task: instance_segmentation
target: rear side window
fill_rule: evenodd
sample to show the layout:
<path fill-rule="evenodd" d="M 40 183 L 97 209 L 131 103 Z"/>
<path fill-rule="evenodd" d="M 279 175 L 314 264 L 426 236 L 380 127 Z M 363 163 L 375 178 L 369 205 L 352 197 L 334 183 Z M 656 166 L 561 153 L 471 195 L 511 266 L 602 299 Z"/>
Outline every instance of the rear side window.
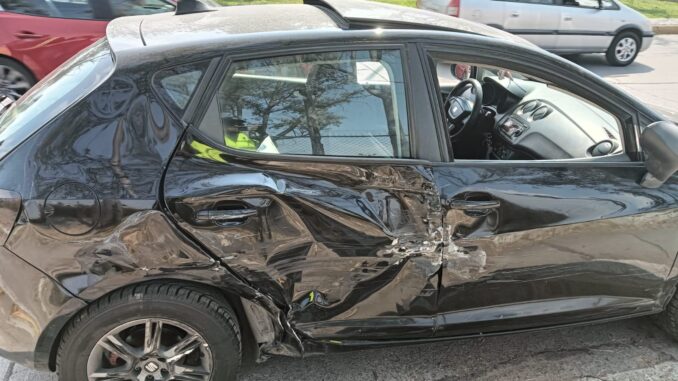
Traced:
<path fill-rule="evenodd" d="M 177 115 L 181 116 L 185 110 L 209 64 L 209 60 L 204 62 L 193 63 L 163 70 L 155 74 L 153 78 L 153 85 L 167 106 L 173 110 Z"/>
<path fill-rule="evenodd" d="M 240 150 L 261 152 L 271 154 L 394 158 L 410 158 L 409 134 L 405 88 L 401 56 L 399 50 L 361 50 L 288 56 L 244 61 L 233 65 L 212 101 L 199 127 L 202 132 L 220 145 Z"/>

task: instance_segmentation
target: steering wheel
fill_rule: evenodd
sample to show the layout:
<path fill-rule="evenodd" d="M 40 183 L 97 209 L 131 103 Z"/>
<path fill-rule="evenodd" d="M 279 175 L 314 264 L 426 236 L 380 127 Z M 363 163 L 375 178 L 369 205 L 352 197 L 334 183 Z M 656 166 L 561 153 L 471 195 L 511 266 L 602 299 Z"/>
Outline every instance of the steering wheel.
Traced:
<path fill-rule="evenodd" d="M 472 125 L 476 123 L 481 111 L 483 98 L 483 92 L 481 83 L 475 79 L 471 78 L 462 81 L 454 87 L 454 88 L 449 94 L 445 102 L 445 107 L 450 138 L 453 139 L 460 135 L 467 125 Z M 470 88 L 474 98 L 473 102 L 462 95 Z"/>

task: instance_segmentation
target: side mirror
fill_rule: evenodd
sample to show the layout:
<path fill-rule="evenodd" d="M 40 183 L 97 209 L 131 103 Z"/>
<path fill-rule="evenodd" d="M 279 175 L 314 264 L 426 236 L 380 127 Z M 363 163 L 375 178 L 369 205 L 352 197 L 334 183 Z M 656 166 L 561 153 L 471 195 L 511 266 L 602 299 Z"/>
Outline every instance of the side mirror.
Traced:
<path fill-rule="evenodd" d="M 672 122 L 660 121 L 649 125 L 642 133 L 640 139 L 640 144 L 645 155 L 645 166 L 647 170 L 640 183 L 642 186 L 650 188 L 658 188 L 674 174 L 678 169 L 678 126 Z"/>

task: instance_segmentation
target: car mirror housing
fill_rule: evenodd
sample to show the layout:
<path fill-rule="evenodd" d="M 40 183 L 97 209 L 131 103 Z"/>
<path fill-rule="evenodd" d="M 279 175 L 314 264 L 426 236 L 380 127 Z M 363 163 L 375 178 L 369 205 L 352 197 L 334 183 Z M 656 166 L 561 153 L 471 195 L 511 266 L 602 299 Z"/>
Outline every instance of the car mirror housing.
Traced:
<path fill-rule="evenodd" d="M 645 155 L 645 166 L 647 171 L 640 182 L 642 186 L 650 188 L 658 188 L 674 174 L 678 169 L 678 125 L 667 121 L 661 121 L 650 124 L 641 134 L 640 143 Z"/>

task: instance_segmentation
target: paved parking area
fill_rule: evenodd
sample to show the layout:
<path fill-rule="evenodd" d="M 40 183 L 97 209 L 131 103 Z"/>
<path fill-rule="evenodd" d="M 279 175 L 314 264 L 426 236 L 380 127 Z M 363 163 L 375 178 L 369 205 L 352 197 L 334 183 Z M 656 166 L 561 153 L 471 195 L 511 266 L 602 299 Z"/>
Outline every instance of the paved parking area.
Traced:
<path fill-rule="evenodd" d="M 641 53 L 635 62 L 627 67 L 612 67 L 607 65 L 603 55 L 584 55 L 577 57 L 574 61 L 621 87 L 642 100 L 646 102 L 673 119 L 678 122 L 678 35 L 656 35 L 653 44 L 647 51 Z"/>
<path fill-rule="evenodd" d="M 539 332 L 398 347 L 325 355 L 302 360 L 281 358 L 275 358 L 246 371 L 240 378 L 244 381 L 274 380 L 287 381 L 378 381 L 382 380 L 405 381 L 510 380 L 574 380 L 589 381 L 600 380 L 613 381 L 658 380 L 665 381 L 678 380 L 678 345 L 652 324 L 651 319 L 644 318 L 600 325 L 552 330 Z M 7 371 L 7 362 L 0 363 L 0 381 L 56 381 L 56 376 L 30 371 L 20 366 L 14 367 L 13 372 L 2 377 L 3 370 Z"/>
<path fill-rule="evenodd" d="M 412 381 L 495 380 L 647 380 L 678 381 L 678 343 L 673 342 L 646 318 L 592 326 L 433 344 L 370 350 L 308 358 L 303 360 L 275 358 L 243 373 L 242 381 L 275 380 L 318 381 L 323 380 L 349 381 L 404 380 Z M 637 62 L 626 68 L 608 67 L 601 56 L 580 56 L 576 61 L 620 86 L 678 120 L 678 36 L 658 36 L 653 47 L 638 58 Z M 35 372 L 0 359 L 0 381 L 57 381 L 54 375 Z"/>

